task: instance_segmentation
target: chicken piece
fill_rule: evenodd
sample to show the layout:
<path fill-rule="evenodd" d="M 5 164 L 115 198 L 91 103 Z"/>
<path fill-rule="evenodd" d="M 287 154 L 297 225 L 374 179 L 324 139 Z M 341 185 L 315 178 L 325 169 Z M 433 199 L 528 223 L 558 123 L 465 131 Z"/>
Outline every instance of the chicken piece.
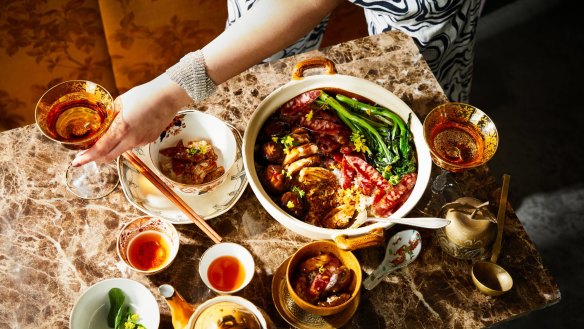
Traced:
<path fill-rule="evenodd" d="M 209 172 L 208 172 L 203 181 L 203 183 L 207 183 L 212 181 L 222 176 L 225 172 L 225 170 L 223 166 L 218 166 L 220 167 L 216 167 L 213 171 Z"/>
<path fill-rule="evenodd" d="M 350 224 L 355 212 L 355 206 L 351 204 L 343 204 L 330 210 L 323 219 L 319 222 L 320 226 L 328 228 L 341 229 L 348 227 Z"/>
<path fill-rule="evenodd" d="M 321 162 L 321 158 L 317 155 L 313 155 L 315 156 L 311 156 L 297 160 L 291 163 L 285 167 L 287 172 L 287 176 L 291 177 L 297 174 L 302 168 L 319 165 Z"/>
<path fill-rule="evenodd" d="M 333 256 L 329 253 L 323 253 L 323 254 L 309 258 L 304 261 L 300 264 L 299 268 L 302 273 L 308 273 L 312 271 L 317 271 L 321 268 L 322 268 L 330 262 Z"/>
<path fill-rule="evenodd" d="M 287 165 L 301 158 L 317 154 L 318 152 L 318 146 L 313 143 L 307 143 L 309 144 L 304 144 L 290 149 L 283 162 L 283 165 Z"/>
<path fill-rule="evenodd" d="M 306 167 L 301 169 L 298 175 L 298 181 L 302 184 L 308 187 L 317 187 L 321 185 L 330 185 L 335 187 L 338 185 L 336 176 L 329 170 L 325 168 L 319 167 Z"/>
<path fill-rule="evenodd" d="M 342 293 L 344 294 L 336 295 L 332 295 L 328 297 L 327 297 L 326 301 L 317 303 L 317 306 L 326 307 L 331 307 L 343 304 L 344 303 L 348 300 L 350 299 L 351 295 L 347 293 Z"/>
<path fill-rule="evenodd" d="M 318 222 L 333 208 L 337 206 L 337 191 L 339 187 L 336 176 L 332 172 L 327 169 L 319 167 L 305 167 L 300 170 L 296 178 L 300 187 L 305 193 L 306 200 L 309 206 L 305 221 L 314 225 L 319 225 Z"/>
<path fill-rule="evenodd" d="M 306 144 L 311 142 L 311 138 L 309 132 L 305 128 L 301 127 L 294 127 L 289 135 L 289 136 L 293 138 L 297 145 L 301 145 Z"/>
<path fill-rule="evenodd" d="M 208 173 L 212 172 L 217 169 L 217 164 L 215 160 L 208 159 L 196 164 L 188 163 L 185 169 L 184 177 L 185 181 L 191 184 L 199 184 L 203 183 Z"/>
<path fill-rule="evenodd" d="M 342 265 L 332 270 L 330 277 L 330 281 L 325 288 L 325 293 L 330 293 L 334 294 L 341 293 L 347 291 L 352 280 L 352 273 L 350 269 L 343 265 Z"/>

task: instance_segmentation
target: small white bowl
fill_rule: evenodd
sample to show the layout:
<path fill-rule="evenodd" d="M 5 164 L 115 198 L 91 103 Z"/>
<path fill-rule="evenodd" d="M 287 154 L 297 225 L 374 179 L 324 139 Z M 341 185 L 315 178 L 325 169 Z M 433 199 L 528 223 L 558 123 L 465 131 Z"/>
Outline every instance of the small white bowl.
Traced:
<path fill-rule="evenodd" d="M 235 128 L 215 116 L 194 110 L 185 110 L 179 112 L 172 122 L 161 134 L 155 141 L 149 144 L 149 153 L 157 175 L 163 179 L 168 185 L 175 189 L 185 193 L 201 194 L 213 190 L 223 183 L 228 173 L 237 160 L 238 147 L 236 138 L 234 132 Z M 160 163 L 163 156 L 160 156 L 160 150 L 170 147 L 174 147 L 181 140 L 185 143 L 204 140 L 211 143 L 218 157 L 216 165 L 224 167 L 225 173 L 221 176 L 209 182 L 201 184 L 186 184 L 175 181 L 164 174 L 161 169 Z"/>
<path fill-rule="evenodd" d="M 250 252 L 242 246 L 235 243 L 225 242 L 223 243 L 215 244 L 204 252 L 200 260 L 199 267 L 199 274 L 205 284 L 212 290 L 220 294 L 231 294 L 239 291 L 248 285 L 254 276 L 255 270 L 255 262 Z M 209 267 L 211 266 L 212 262 L 223 256 L 231 256 L 236 258 L 241 264 L 245 272 L 245 276 L 241 285 L 235 289 L 228 291 L 219 290 L 212 285 L 209 279 L 208 274 Z"/>
<path fill-rule="evenodd" d="M 160 312 L 158 304 L 153 294 L 143 285 L 133 280 L 121 278 L 113 278 L 104 280 L 96 283 L 87 289 L 77 300 L 71 312 L 69 324 L 70 329 L 81 329 L 108 328 L 107 317 L 109 311 L 110 305 L 108 293 L 113 288 L 120 288 L 126 296 L 125 301 L 125 305 L 129 305 L 132 312 L 140 316 L 139 323 L 143 324 L 146 328 L 158 328 L 160 321 Z"/>
<path fill-rule="evenodd" d="M 129 267 L 136 272 L 148 275 L 159 273 L 170 266 L 176 257 L 180 244 L 180 238 L 178 232 L 174 226 L 161 218 L 150 216 L 143 216 L 134 219 L 124 225 L 119 234 L 117 240 L 116 247 L 119 258 Z M 140 234 L 149 231 L 153 231 L 163 235 L 170 248 L 170 255 L 168 255 L 168 259 L 159 267 L 151 270 L 143 270 L 136 267 L 130 262 L 128 254 L 128 248 L 130 245 L 133 238 Z"/>

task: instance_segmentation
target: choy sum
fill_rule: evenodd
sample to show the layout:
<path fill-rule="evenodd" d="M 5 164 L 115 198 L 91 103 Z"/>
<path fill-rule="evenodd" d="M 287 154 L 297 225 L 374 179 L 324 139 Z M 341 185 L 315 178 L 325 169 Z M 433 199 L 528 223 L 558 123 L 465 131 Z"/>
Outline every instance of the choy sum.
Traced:
<path fill-rule="evenodd" d="M 110 328 L 119 329 L 147 329 L 142 324 L 138 323 L 140 317 L 136 314 L 131 312 L 129 305 L 125 305 L 126 298 L 124 292 L 119 288 L 112 288 L 108 293 L 110 304 L 107 321 Z"/>

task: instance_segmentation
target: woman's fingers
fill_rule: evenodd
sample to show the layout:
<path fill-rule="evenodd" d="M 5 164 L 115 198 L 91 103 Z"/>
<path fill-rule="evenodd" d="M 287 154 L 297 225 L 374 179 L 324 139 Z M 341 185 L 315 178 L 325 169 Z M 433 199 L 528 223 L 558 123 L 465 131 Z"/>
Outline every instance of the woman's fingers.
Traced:
<path fill-rule="evenodd" d="M 114 120 L 111 127 L 107 131 L 91 148 L 79 153 L 72 162 L 73 167 L 81 166 L 92 161 L 96 161 L 106 163 L 110 161 L 110 158 L 116 158 L 112 153 L 124 140 L 123 137 L 125 134 L 122 127 L 125 126 L 118 121 L 122 121 L 122 116 L 118 115 Z"/>
<path fill-rule="evenodd" d="M 133 88 L 115 99 L 117 115 L 106 133 L 89 149 L 78 154 L 71 164 L 75 166 L 80 166 L 92 161 L 103 163 L 112 161 L 124 152 L 136 146 L 147 144 L 155 139 L 173 119 L 178 109 L 188 104 L 191 100 L 187 93 L 179 86 L 163 74 L 157 78 L 145 84 Z"/>

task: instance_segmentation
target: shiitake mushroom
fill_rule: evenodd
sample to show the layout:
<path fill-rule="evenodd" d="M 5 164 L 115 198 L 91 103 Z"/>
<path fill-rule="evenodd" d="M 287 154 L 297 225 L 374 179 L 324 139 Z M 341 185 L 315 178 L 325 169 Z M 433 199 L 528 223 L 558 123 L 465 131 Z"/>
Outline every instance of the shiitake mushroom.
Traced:
<path fill-rule="evenodd" d="M 270 193 L 279 195 L 283 193 L 288 190 L 290 181 L 286 176 L 283 167 L 280 165 L 276 165 L 270 164 L 261 172 L 260 178 L 263 187 Z"/>
<path fill-rule="evenodd" d="M 303 198 L 299 194 L 294 192 L 289 191 L 285 193 L 280 197 L 280 204 L 281 208 L 291 215 L 299 219 L 303 219 L 305 216 L 307 211 L 307 207 Z"/>
<path fill-rule="evenodd" d="M 282 164 L 285 156 L 283 146 L 279 143 L 273 141 L 269 141 L 262 144 L 261 151 L 261 157 L 265 160 L 270 163 L 277 164 Z"/>
<path fill-rule="evenodd" d="M 271 140 L 272 137 L 282 137 L 286 135 L 290 132 L 290 125 L 286 122 L 279 119 L 275 117 L 270 117 L 266 123 L 264 124 L 258 137 L 264 140 Z"/>

